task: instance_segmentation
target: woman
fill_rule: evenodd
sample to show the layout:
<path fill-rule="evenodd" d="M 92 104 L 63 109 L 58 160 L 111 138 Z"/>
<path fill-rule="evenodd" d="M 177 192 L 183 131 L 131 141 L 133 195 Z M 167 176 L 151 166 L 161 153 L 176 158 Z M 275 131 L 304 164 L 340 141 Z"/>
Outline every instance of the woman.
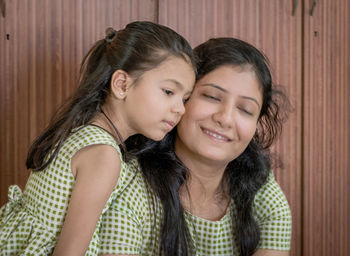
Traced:
<path fill-rule="evenodd" d="M 125 190 L 120 196 L 122 200 L 106 213 L 102 227 L 102 253 L 118 254 L 165 255 L 288 255 L 290 247 L 291 217 L 288 202 L 274 179 L 270 164 L 268 149 L 279 134 L 284 117 L 279 104 L 285 100 L 284 95 L 273 88 L 271 76 L 266 59 L 257 49 L 243 41 L 231 38 L 219 38 L 210 40 L 196 48 L 198 77 L 193 93 L 186 105 L 186 111 L 176 129 L 158 143 L 151 143 L 137 154 L 141 169 L 135 164 L 133 180 L 125 182 Z M 130 148 L 136 148 L 138 143 L 136 138 L 128 143 Z M 110 248 L 121 248 L 116 251 Z"/>

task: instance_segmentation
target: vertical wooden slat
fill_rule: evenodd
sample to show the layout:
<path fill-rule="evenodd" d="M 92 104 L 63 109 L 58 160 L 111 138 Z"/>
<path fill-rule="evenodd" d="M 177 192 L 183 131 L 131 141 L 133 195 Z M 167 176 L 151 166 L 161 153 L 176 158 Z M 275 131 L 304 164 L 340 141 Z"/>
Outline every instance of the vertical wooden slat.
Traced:
<path fill-rule="evenodd" d="M 0 197 L 4 199 L 7 195 L 8 182 L 14 179 L 20 180 L 25 179 L 20 172 L 13 171 L 20 168 L 23 163 L 18 160 L 26 154 L 22 152 L 24 145 L 21 143 L 20 136 L 27 138 L 28 132 L 25 127 L 28 127 L 28 109 L 27 105 L 28 101 L 27 92 L 21 84 L 27 83 L 29 71 L 26 68 L 27 64 L 26 59 L 22 59 L 21 57 L 27 49 L 26 45 L 22 45 L 22 39 L 26 37 L 27 31 L 21 29 L 20 24 L 10 22 L 7 18 L 13 16 L 14 10 L 18 8 L 17 3 L 13 2 L 7 2 L 6 7 L 6 18 L 1 18 L 2 27 L 1 34 L 1 49 L 1 56 L 2 62 L 1 69 L 1 90 L 2 92 L 0 101 L 2 101 L 1 110 L 1 146 L 2 148 L 0 156 L 1 167 L 5 171 L 1 173 L 1 177 L 0 181 L 1 187 Z M 27 12 L 28 6 L 24 3 L 21 10 L 17 15 L 22 15 Z M 17 40 L 17 46 L 13 45 Z M 10 71 L 15 69 L 15 73 Z M 11 133 L 6 132 L 11 130 Z"/>
<path fill-rule="evenodd" d="M 314 15 L 310 16 L 311 3 L 305 2 L 305 49 L 304 54 L 305 68 L 304 89 L 305 93 L 304 100 L 305 109 L 304 122 L 305 137 L 304 142 L 304 173 L 305 177 L 304 188 L 305 193 L 304 210 L 304 245 L 304 255 L 337 255 L 341 256 L 350 255 L 350 227 L 349 222 L 350 210 L 349 206 L 350 180 L 349 168 L 350 164 L 350 111 L 349 99 L 350 95 L 350 54 L 349 50 L 350 34 L 350 8 L 349 1 L 319 1 L 316 6 Z"/>
<path fill-rule="evenodd" d="M 8 91 L 9 86 L 5 86 L 9 83 L 9 78 L 7 70 L 9 55 L 8 47 L 9 47 L 8 39 L 9 29 L 9 25 L 6 19 L 0 15 L 0 84 L 4 86 L 0 86 L 0 112 L 4 113 L 1 118 L 0 127 L 0 142 L 3 146 L 4 151 L 10 150 L 9 147 L 11 138 L 6 133 L 7 127 L 9 127 L 9 117 L 11 114 L 11 107 L 9 99 L 8 101 L 9 95 Z M 10 166 L 7 167 L 5 163 L 10 161 L 10 155 L 0 154 L 0 167 L 2 171 L 6 168 L 10 168 Z M 1 172 L 0 187 L 1 188 L 6 184 L 11 177 L 10 172 Z M 0 194 L 1 198 L 3 193 L 2 188 Z M 7 9 L 7 16 L 9 15 L 8 8 Z M 4 3 L 0 3 L 1 5 Z M 0 7 L 4 8 L 3 6 Z"/>
<path fill-rule="evenodd" d="M 0 18 L 1 37 L 0 98 L 0 139 L 0 205 L 7 201 L 7 190 L 9 185 L 18 184 L 23 188 L 29 173 L 25 168 L 25 162 L 27 151 L 31 141 L 37 136 L 48 123 L 53 113 L 61 102 L 71 94 L 77 84 L 79 66 L 84 55 L 96 40 L 105 37 L 105 29 L 110 26 L 120 29 L 133 20 L 146 20 L 157 21 L 157 0 L 76 0 L 48 1 L 44 0 L 28 1 L 12 0 L 7 2 L 7 18 Z M 6 34 L 10 34 L 10 40 L 6 40 Z"/>
<path fill-rule="evenodd" d="M 276 176 L 287 196 L 293 210 L 293 234 L 292 255 L 350 255 L 349 215 L 350 211 L 349 192 L 350 140 L 349 131 L 350 127 L 349 106 L 350 88 L 349 16 L 350 5 L 348 1 L 319 1 L 313 17 L 308 17 L 312 1 L 304 1 L 305 6 L 303 14 L 300 2 L 295 18 L 291 16 L 292 3 L 288 1 L 218 0 L 164 0 L 160 1 L 154 0 L 105 0 L 47 1 L 43 0 L 27 1 L 12 0 L 7 2 L 7 18 L 0 17 L 0 189 L 0 203 L 7 201 L 7 189 L 10 184 L 24 185 L 28 174 L 24 167 L 24 163 L 28 146 L 48 122 L 54 110 L 75 88 L 80 61 L 93 42 L 104 36 L 104 29 L 109 26 L 120 28 L 133 20 L 153 20 L 172 27 L 185 36 L 194 47 L 210 37 L 223 36 L 234 36 L 249 41 L 264 51 L 271 60 L 275 81 L 287 87 L 287 92 L 294 105 L 295 110 L 285 127 L 282 139 L 276 146 L 276 150 L 282 157 L 286 168 L 276 171 Z M 305 49 L 302 49 L 301 22 L 302 14 L 305 22 Z M 301 61 L 306 69 L 301 70 Z M 300 138 L 303 126 L 304 137 Z M 301 190 L 306 194 L 302 199 Z M 302 217 L 304 225 L 301 229 Z"/>
<path fill-rule="evenodd" d="M 285 125 L 282 137 L 275 147 L 284 164 L 284 169 L 275 170 L 276 176 L 290 203 L 293 215 L 293 232 L 292 255 L 301 255 L 301 188 L 302 165 L 301 160 L 302 151 L 301 146 L 301 91 L 302 81 L 301 49 L 302 41 L 301 4 L 297 10 L 296 16 L 292 16 L 292 2 L 276 0 L 272 1 L 234 0 L 193 0 L 189 1 L 175 0 L 160 1 L 159 12 L 159 22 L 175 29 L 189 40 L 192 46 L 195 46 L 211 37 L 228 36 L 238 37 L 251 43 L 263 50 L 269 58 L 272 65 L 273 76 L 276 83 L 286 87 L 286 91 L 291 100 L 294 107 L 294 111 Z"/>

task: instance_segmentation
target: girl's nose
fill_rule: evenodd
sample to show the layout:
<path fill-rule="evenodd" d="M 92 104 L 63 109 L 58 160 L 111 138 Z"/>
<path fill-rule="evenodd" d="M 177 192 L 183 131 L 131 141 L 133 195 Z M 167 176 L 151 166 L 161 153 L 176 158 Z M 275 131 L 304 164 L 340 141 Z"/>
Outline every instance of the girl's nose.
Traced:
<path fill-rule="evenodd" d="M 181 115 L 183 115 L 185 112 L 185 108 L 183 100 L 181 99 L 182 100 L 177 100 L 174 105 L 173 108 L 173 112 L 177 113 Z"/>

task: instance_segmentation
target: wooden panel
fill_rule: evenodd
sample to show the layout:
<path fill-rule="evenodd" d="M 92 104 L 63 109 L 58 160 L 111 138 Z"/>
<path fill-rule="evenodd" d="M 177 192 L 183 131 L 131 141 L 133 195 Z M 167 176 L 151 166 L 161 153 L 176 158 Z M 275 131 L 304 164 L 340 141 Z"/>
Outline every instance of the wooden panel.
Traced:
<path fill-rule="evenodd" d="M 106 27 L 111 26 L 117 29 L 121 28 L 133 20 L 146 20 L 157 21 L 157 0 L 76 0 L 48 1 L 44 0 L 28 1 L 12 0 L 7 2 L 7 18 L 0 18 L 1 37 L 0 76 L 0 168 L 0 203 L 2 204 L 7 201 L 7 187 L 12 184 L 18 184 L 23 188 L 29 173 L 25 168 L 25 159 L 30 142 L 38 135 L 48 122 L 58 105 L 74 90 L 78 76 L 79 65 L 84 55 L 96 40 L 104 36 Z M 5 38 L 9 34 L 9 41 Z"/>
<path fill-rule="evenodd" d="M 13 8 L 13 2 L 6 4 L 6 18 L 1 18 L 1 73 L 1 90 L 0 131 L 1 136 L 0 151 L 1 174 L 0 185 L 1 191 L 0 193 L 1 199 L 7 197 L 7 191 L 8 183 L 14 180 L 21 181 L 27 177 L 23 167 L 24 163 L 25 153 L 23 139 L 27 142 L 28 132 L 28 89 L 24 90 L 23 87 L 27 85 L 29 78 L 27 59 L 20 58 L 28 50 L 28 46 L 22 41 L 28 35 L 28 31 L 21 29 L 18 23 L 11 22 L 8 18 L 13 15 L 12 6 Z M 24 5 L 23 7 L 16 12 L 19 17 L 27 11 Z M 17 42 L 18 46 L 15 48 L 12 42 Z M 17 35 L 21 35 L 21 38 L 16 38 Z M 17 160 L 22 157 L 22 161 Z"/>
<path fill-rule="evenodd" d="M 309 15 L 312 1 L 305 3 L 305 44 L 304 59 L 305 63 L 304 96 L 305 113 L 304 118 L 305 134 L 304 138 L 305 182 L 304 189 L 305 193 L 304 208 L 304 255 L 317 255 L 321 256 L 331 255 L 344 256 L 350 255 L 350 204 L 349 200 L 350 188 L 350 136 L 350 85 L 350 31 L 349 27 L 350 21 L 350 5 L 348 0 L 340 1 L 318 1 L 313 16 Z"/>
<path fill-rule="evenodd" d="M 292 1 L 270 0 L 272 1 L 236 0 L 193 0 L 189 1 L 175 0 L 160 1 L 159 12 L 159 22 L 173 28 L 183 35 L 195 46 L 211 37 L 232 36 L 248 41 L 264 51 L 271 61 L 273 74 L 276 82 L 286 87 L 289 96 L 294 106 L 294 110 L 284 128 L 283 136 L 275 149 L 281 157 L 285 168 L 275 170 L 276 176 L 290 203 L 293 214 L 293 232 L 292 255 L 301 255 L 301 199 L 302 195 L 301 184 L 302 175 L 301 160 L 302 151 L 301 146 L 301 122 L 302 118 L 301 111 L 301 76 L 302 72 L 301 57 L 302 36 L 301 4 L 297 8 L 296 16 L 292 16 Z"/>

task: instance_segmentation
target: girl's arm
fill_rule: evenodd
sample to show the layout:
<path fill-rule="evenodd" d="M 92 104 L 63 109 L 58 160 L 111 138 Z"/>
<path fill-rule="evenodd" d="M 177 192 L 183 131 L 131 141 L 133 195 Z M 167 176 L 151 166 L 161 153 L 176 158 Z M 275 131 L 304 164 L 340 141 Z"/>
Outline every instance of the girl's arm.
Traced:
<path fill-rule="evenodd" d="M 114 188 L 120 173 L 120 159 L 117 150 L 111 146 L 105 145 L 93 145 L 82 149 L 75 154 L 71 161 L 72 171 L 76 178 L 64 223 L 54 251 L 53 255 L 63 255 L 67 256 L 72 255 L 84 255 L 92 238 L 96 225 L 104 207 Z"/>

